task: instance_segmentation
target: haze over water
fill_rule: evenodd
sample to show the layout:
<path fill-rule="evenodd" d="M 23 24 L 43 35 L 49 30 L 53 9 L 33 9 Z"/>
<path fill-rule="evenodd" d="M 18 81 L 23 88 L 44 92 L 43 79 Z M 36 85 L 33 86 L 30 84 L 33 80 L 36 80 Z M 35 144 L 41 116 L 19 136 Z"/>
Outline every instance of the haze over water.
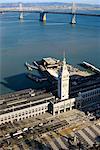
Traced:
<path fill-rule="evenodd" d="M 41 57 L 50 57 L 48 56 L 59 58 L 57 59 L 62 59 L 63 57 L 63 51 L 65 51 L 66 52 L 67 62 L 75 66 L 83 61 L 86 61 L 91 63 L 98 67 L 100 67 L 100 18 L 98 17 L 77 17 L 77 23 L 74 27 L 70 24 L 69 24 L 71 17 L 70 15 L 54 15 L 48 14 L 47 17 L 47 21 L 45 24 L 41 22 L 39 22 L 39 14 L 27 14 L 29 13 L 24 14 L 24 19 L 22 23 L 18 19 L 19 14 L 17 13 L 7 13 L 1 16 L 0 17 L 0 34 L 1 38 L 0 47 L 0 58 L 1 56 L 0 66 L 1 70 L 0 71 L 0 94 L 7 93 L 9 92 L 32 87 L 36 86 L 36 84 L 32 81 L 26 78 L 25 74 L 26 70 L 24 66 L 24 64 L 26 61 L 30 63 L 34 60 L 38 60 L 43 58 Z M 37 73 L 36 70 L 35 73 Z"/>

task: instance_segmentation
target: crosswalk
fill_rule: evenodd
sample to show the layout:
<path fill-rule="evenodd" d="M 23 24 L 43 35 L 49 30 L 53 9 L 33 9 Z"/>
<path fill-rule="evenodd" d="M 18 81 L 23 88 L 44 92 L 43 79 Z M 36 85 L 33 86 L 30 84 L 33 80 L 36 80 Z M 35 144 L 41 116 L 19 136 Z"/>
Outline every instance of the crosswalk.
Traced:
<path fill-rule="evenodd" d="M 99 130 L 100 126 L 98 125 L 91 125 L 93 126 L 89 126 L 81 130 L 77 131 L 77 133 L 75 133 L 78 139 L 80 138 L 83 143 L 88 144 L 86 145 L 92 147 L 94 143 L 97 136 L 100 136 L 100 128 Z"/>
<path fill-rule="evenodd" d="M 81 141 L 85 147 L 92 147 L 95 141 L 95 138 L 98 136 L 100 136 L 100 125 L 91 125 L 93 126 L 89 126 L 85 128 L 71 133 L 70 136 L 72 135 L 76 136 L 79 141 Z M 63 149 L 64 150 L 68 150 L 69 148 L 69 144 L 68 139 L 66 135 L 64 136 L 59 136 L 55 133 L 56 134 L 52 134 L 52 132 L 50 133 L 48 133 L 43 137 L 45 145 L 47 145 L 47 150 L 59 150 Z M 72 144 L 72 148 L 73 150 L 73 146 Z"/>

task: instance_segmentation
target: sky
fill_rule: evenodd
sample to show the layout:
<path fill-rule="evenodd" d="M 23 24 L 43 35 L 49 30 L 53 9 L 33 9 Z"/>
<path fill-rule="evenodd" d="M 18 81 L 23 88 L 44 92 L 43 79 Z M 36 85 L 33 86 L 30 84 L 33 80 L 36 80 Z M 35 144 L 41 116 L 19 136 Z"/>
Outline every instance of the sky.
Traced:
<path fill-rule="evenodd" d="M 99 4 L 100 6 L 100 0 L 0 0 L 0 3 L 4 3 L 8 2 L 6 3 L 10 2 L 14 2 L 12 3 L 16 2 L 14 3 L 19 2 L 24 2 L 22 3 L 26 2 L 24 3 L 29 2 L 71 2 L 75 1 L 77 3 L 82 3 L 95 4 Z"/>

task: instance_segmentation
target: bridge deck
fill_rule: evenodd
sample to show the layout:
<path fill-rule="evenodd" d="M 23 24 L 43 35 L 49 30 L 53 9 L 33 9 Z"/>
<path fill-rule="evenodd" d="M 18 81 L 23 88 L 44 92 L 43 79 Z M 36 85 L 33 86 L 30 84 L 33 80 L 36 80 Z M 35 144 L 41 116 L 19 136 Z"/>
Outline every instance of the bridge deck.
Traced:
<path fill-rule="evenodd" d="M 17 12 L 30 13 L 42 13 L 40 12 L 51 14 L 66 14 L 73 15 L 74 14 L 84 16 L 91 16 L 100 17 L 100 14 L 92 13 L 85 13 L 75 12 L 75 13 L 63 11 L 50 11 L 46 10 L 48 11 L 44 10 L 46 11 L 40 10 L 32 10 L 28 9 L 30 10 L 26 9 L 20 10 L 13 9 L 7 8 L 9 9 L 1 9 L 0 7 L 0 13 L 5 12 Z"/>

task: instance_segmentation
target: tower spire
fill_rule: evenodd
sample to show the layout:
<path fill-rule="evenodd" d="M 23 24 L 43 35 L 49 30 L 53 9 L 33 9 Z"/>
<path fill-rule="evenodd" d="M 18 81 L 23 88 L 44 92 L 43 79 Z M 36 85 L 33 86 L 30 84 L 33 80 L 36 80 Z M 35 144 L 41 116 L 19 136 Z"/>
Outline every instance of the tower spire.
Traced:
<path fill-rule="evenodd" d="M 63 61 L 60 71 L 59 69 L 58 82 L 58 97 L 62 100 L 70 98 L 69 97 L 69 72 L 66 64 L 65 51 L 63 54 Z"/>
<path fill-rule="evenodd" d="M 66 65 L 66 60 L 65 56 L 65 52 L 64 50 L 63 57 L 63 65 Z"/>

